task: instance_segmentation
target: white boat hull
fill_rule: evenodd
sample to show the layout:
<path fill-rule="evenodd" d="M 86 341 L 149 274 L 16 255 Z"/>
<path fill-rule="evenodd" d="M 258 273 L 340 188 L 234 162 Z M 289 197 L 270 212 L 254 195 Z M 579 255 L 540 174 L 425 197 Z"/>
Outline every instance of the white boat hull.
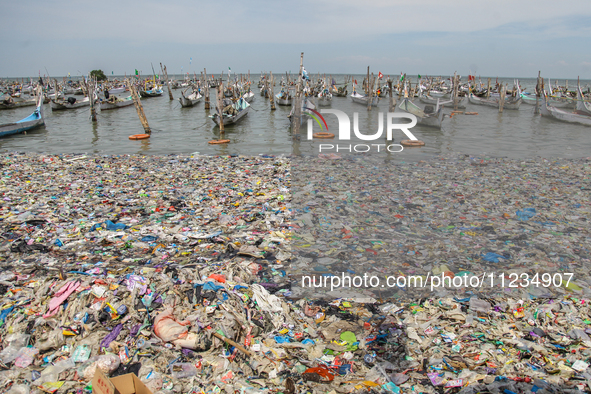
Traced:
<path fill-rule="evenodd" d="M 403 99 L 400 104 L 396 105 L 395 112 L 403 112 L 410 113 L 416 116 L 417 120 L 417 124 L 429 127 L 433 127 L 441 129 L 444 115 L 443 110 L 443 105 L 439 105 L 434 112 L 430 113 L 426 113 L 408 99 Z"/>
<path fill-rule="evenodd" d="M 499 108 L 499 99 L 491 99 L 493 98 L 485 99 L 477 97 L 470 93 L 469 97 L 469 101 L 471 104 L 478 105 L 488 106 L 490 107 Z M 514 99 L 510 97 L 504 101 L 503 109 L 512 110 L 518 110 L 520 106 L 523 101 L 521 97 Z"/>
<path fill-rule="evenodd" d="M 117 94 L 124 93 L 127 89 L 124 87 L 120 87 L 116 88 L 113 88 L 108 90 L 109 94 Z"/>
<path fill-rule="evenodd" d="M 567 112 L 560 109 L 548 106 L 546 100 L 541 100 L 540 112 L 542 116 L 549 117 L 559 121 L 571 123 L 579 124 L 587 126 L 591 126 L 591 116 L 581 115 L 580 114 Z"/>
<path fill-rule="evenodd" d="M 246 101 L 250 103 L 250 102 L 254 101 L 255 97 L 255 94 L 252 92 L 247 92 L 242 96 Z"/>
<path fill-rule="evenodd" d="M 460 97 L 457 101 L 457 105 L 456 105 L 452 102 L 447 101 L 446 103 L 449 107 L 454 108 L 456 107 L 460 109 L 464 109 L 467 108 L 468 101 L 468 97 Z M 437 98 L 435 98 L 427 96 L 420 96 L 419 99 L 422 103 L 432 105 L 437 105 Z"/>
<path fill-rule="evenodd" d="M 552 99 L 547 101 L 548 105 L 557 108 L 574 108 L 574 104 L 571 100 L 567 99 L 561 100 L 563 99 L 556 100 L 552 100 Z M 536 100 L 535 96 L 527 95 L 522 95 L 522 102 L 527 105 L 531 105 L 535 106 L 536 104 Z M 540 99 L 540 103 L 541 101 L 543 99 Z"/>
<path fill-rule="evenodd" d="M 225 125 L 234 124 L 238 122 L 241 119 L 249 113 L 250 107 L 247 107 L 247 108 L 239 112 L 236 116 L 230 117 L 228 117 L 224 116 L 223 120 L 223 124 Z M 219 126 L 219 115 L 218 117 L 216 113 L 213 118 L 215 123 Z"/>
<path fill-rule="evenodd" d="M 284 106 L 291 106 L 293 100 L 290 98 L 280 98 L 276 96 L 275 100 L 276 104 Z"/>
<path fill-rule="evenodd" d="M 584 97 L 581 90 L 579 85 L 578 89 L 576 105 L 575 108 L 575 113 L 582 115 L 591 116 L 591 103 L 589 102 L 584 101 Z"/>
<path fill-rule="evenodd" d="M 5 101 L 0 102 L 0 109 L 9 109 L 22 107 L 31 106 L 35 106 L 37 103 L 36 99 L 32 98 L 32 99 L 26 100 L 14 101 L 9 103 L 3 102 Z"/>
<path fill-rule="evenodd" d="M 367 106 L 369 102 L 369 97 L 353 92 L 350 96 L 353 102 L 361 104 Z M 377 96 L 373 96 L 371 106 L 377 106 L 379 101 L 379 97 Z"/>
<path fill-rule="evenodd" d="M 59 110 L 74 109 L 79 108 L 90 105 L 90 99 L 87 97 L 83 98 L 85 99 L 79 100 L 78 99 L 73 103 L 71 103 L 65 100 L 60 100 L 56 101 L 52 99 L 50 102 L 50 106 L 52 110 Z"/>
<path fill-rule="evenodd" d="M 201 101 L 202 97 L 199 93 L 195 93 L 186 97 L 184 96 L 179 97 L 179 101 L 182 107 L 191 107 Z"/>
<path fill-rule="evenodd" d="M 106 101 L 101 101 L 99 105 L 101 111 L 115 109 L 130 106 L 134 104 L 134 102 L 131 96 L 124 98 L 114 102 Z"/>

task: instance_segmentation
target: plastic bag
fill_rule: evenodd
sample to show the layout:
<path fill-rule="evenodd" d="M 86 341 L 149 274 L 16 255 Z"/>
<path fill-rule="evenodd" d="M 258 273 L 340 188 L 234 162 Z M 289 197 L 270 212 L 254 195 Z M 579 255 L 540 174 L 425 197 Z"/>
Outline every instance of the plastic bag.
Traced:
<path fill-rule="evenodd" d="M 185 326 L 189 323 L 180 324 L 174 317 L 173 314 L 173 310 L 169 308 L 164 311 L 157 316 L 154 321 L 154 332 L 161 340 L 165 342 L 169 342 L 186 337 L 189 329 Z"/>
<path fill-rule="evenodd" d="M 85 363 L 81 365 L 78 369 L 78 374 L 84 378 L 87 381 L 91 380 L 94 376 L 96 368 L 99 368 L 108 376 L 118 368 L 121 362 L 119 356 L 111 354 L 106 355 L 96 356 L 92 357 Z"/>

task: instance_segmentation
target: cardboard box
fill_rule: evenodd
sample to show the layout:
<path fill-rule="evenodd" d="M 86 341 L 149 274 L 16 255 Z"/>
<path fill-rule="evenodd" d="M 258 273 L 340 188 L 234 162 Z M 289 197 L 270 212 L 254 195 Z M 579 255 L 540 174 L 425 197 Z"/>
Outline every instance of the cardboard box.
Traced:
<path fill-rule="evenodd" d="M 102 394 L 153 394 L 138 377 L 133 373 L 118 376 L 110 379 L 103 373 L 101 369 L 97 367 L 92 382 L 93 393 Z"/>

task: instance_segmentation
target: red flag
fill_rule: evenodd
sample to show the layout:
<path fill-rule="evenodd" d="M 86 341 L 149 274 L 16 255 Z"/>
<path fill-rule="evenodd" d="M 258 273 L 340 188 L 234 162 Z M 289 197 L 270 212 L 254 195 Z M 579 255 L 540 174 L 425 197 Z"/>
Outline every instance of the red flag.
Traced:
<path fill-rule="evenodd" d="M 382 79 L 383 77 L 383 75 L 380 71 L 378 74 L 379 79 Z"/>
<path fill-rule="evenodd" d="M 357 84 L 357 80 L 355 80 L 355 84 Z"/>

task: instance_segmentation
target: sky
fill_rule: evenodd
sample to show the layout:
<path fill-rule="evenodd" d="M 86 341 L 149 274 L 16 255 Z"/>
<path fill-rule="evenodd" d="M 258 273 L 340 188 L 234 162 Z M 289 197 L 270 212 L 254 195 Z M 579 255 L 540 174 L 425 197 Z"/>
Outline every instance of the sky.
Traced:
<path fill-rule="evenodd" d="M 167 66 L 169 74 L 200 73 L 206 67 L 208 74 L 229 71 L 259 75 L 263 70 L 277 73 L 298 72 L 300 52 L 304 52 L 304 66 L 310 74 L 365 74 L 369 65 L 371 71 L 391 75 L 400 73 L 449 76 L 453 74 L 510 77 L 536 77 L 539 70 L 546 77 L 591 79 L 591 1 L 501 0 L 490 1 L 468 0 L 443 1 L 439 0 L 386 0 L 368 1 L 352 0 L 276 1 L 261 0 L 241 1 L 227 0 L 209 1 L 173 0 L 166 2 L 149 0 L 53 1 L 29 0 L 0 0 L 0 49 L 2 54 L 0 77 L 57 76 L 88 74 L 90 70 L 101 69 L 108 75 L 131 74 L 136 68 L 144 74 L 151 74 L 153 66 L 158 75 L 161 63 Z"/>

